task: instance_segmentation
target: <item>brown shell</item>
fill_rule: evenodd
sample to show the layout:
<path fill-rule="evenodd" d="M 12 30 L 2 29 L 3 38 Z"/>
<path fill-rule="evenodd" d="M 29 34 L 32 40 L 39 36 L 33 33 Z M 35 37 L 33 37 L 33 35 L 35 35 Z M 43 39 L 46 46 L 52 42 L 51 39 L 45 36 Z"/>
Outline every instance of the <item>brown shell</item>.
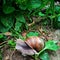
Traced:
<path fill-rule="evenodd" d="M 44 46 L 44 42 L 43 39 L 39 38 L 41 37 L 32 36 L 34 37 L 27 38 L 25 42 L 27 44 L 32 48 L 36 50 L 36 51 L 40 51 Z"/>

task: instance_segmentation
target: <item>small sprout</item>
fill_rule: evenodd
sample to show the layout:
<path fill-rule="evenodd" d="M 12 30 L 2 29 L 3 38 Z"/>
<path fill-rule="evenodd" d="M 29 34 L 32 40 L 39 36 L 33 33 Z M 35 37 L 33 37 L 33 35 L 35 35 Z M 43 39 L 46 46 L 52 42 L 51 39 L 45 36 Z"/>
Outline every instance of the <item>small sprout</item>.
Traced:
<path fill-rule="evenodd" d="M 43 17 L 45 16 L 46 15 L 41 12 L 39 12 L 38 15 L 42 17 Z"/>
<path fill-rule="evenodd" d="M 10 47 L 15 47 L 16 43 L 12 40 L 10 40 L 9 39 L 8 44 Z"/>
<path fill-rule="evenodd" d="M 3 34 L 0 34 L 0 39 L 4 37 Z"/>

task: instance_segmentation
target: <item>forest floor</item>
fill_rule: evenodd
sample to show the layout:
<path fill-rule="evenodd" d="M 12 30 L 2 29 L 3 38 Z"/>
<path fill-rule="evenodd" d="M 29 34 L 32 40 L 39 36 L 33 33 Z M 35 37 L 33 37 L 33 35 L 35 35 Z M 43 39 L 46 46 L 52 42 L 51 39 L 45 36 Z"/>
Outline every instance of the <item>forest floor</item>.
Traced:
<path fill-rule="evenodd" d="M 8 45 L 5 45 L 3 49 L 2 48 L 3 52 L 3 60 L 35 60 L 29 56 L 23 57 L 25 56 L 20 55 L 22 54 L 20 53 L 19 52 L 9 48 Z M 49 39 L 58 40 L 59 42 L 60 38 L 60 30 L 56 30 L 52 31 L 51 30 L 47 30 L 49 35 L 48 39 L 49 37 Z M 57 51 L 52 53 L 49 53 L 50 57 L 50 60 L 60 60 L 60 50 Z M 58 44 L 60 47 L 60 42 Z"/>
<path fill-rule="evenodd" d="M 21 56 L 23 55 L 19 52 L 13 49 L 9 49 L 11 48 L 6 44 L 1 50 L 3 51 L 3 55 L 2 53 L 3 59 L 1 60 L 35 60 L 30 56 Z M 29 30 L 30 31 L 39 31 L 40 29 L 40 32 L 43 31 L 47 32 L 44 34 L 47 34 L 48 38 L 48 39 L 52 40 L 52 39 L 56 41 L 59 41 L 58 45 L 60 46 L 60 30 L 58 29 L 59 30 L 48 28 L 50 27 L 42 27 L 44 26 L 40 27 L 42 26 L 38 24 L 36 25 L 32 28 L 31 26 Z M 60 50 L 59 50 L 55 52 L 49 52 L 50 60 L 60 60 Z"/>

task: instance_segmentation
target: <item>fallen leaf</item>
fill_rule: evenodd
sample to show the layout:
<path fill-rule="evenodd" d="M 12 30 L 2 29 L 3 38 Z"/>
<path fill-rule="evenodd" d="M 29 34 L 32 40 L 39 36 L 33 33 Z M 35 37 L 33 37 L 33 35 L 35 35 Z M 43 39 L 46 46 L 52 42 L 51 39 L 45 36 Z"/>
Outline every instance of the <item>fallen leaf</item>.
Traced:
<path fill-rule="evenodd" d="M 5 32 L 4 35 L 9 36 L 7 35 L 11 35 L 13 34 L 9 32 Z"/>

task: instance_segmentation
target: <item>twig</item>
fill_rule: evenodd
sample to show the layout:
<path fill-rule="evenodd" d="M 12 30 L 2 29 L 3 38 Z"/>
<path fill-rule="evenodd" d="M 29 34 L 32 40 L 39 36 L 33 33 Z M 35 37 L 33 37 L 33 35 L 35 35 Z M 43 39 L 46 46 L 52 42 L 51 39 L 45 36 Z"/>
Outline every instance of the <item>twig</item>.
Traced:
<path fill-rule="evenodd" d="M 10 60 L 12 60 L 12 57 L 14 53 L 16 50 L 15 48 L 10 57 Z"/>
<path fill-rule="evenodd" d="M 3 41 L 5 42 L 0 43 L 0 49 L 4 47 L 7 42 L 8 41 Z"/>
<path fill-rule="evenodd" d="M 28 24 L 28 26 L 31 26 L 35 24 L 34 20 L 32 23 Z"/>
<path fill-rule="evenodd" d="M 42 33 L 44 32 L 39 29 L 39 31 L 44 38 L 42 39 L 45 39 L 47 42 L 48 38 L 46 37 L 48 37 L 45 32 L 45 34 Z"/>
<path fill-rule="evenodd" d="M 0 46 L 6 43 L 7 43 L 7 41 L 3 41 L 5 42 L 0 43 Z"/>

